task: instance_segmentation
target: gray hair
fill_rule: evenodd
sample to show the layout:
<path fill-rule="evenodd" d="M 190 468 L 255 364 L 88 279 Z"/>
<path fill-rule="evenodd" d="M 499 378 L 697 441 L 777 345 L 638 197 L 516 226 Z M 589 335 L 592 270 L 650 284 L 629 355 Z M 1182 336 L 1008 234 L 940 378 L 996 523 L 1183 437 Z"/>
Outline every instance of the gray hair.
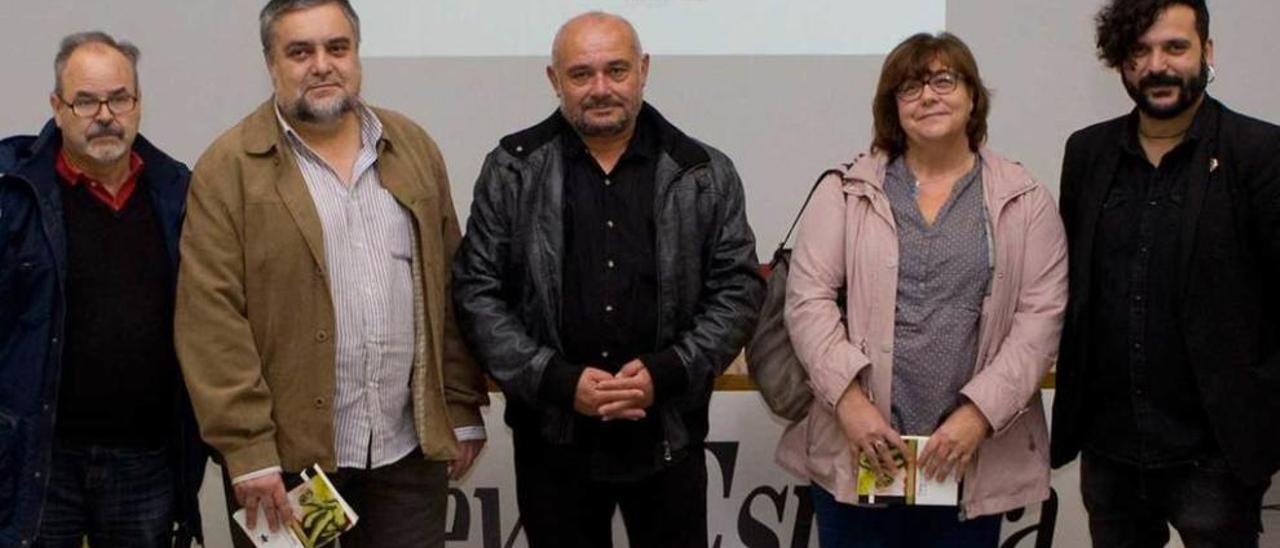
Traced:
<path fill-rule="evenodd" d="M 100 44 L 118 52 L 130 61 L 134 74 L 135 93 L 139 92 L 139 80 L 137 66 L 140 55 L 140 50 L 130 42 L 122 40 L 118 41 L 110 35 L 102 31 L 85 31 L 68 35 L 62 39 L 54 63 L 55 77 L 54 94 L 61 97 L 63 90 L 61 78 L 71 55 L 80 47 L 91 44 Z"/>
<path fill-rule="evenodd" d="M 591 20 L 596 22 L 613 21 L 621 23 L 629 32 L 631 36 L 632 47 L 637 57 L 644 54 L 638 33 L 632 24 L 624 17 L 614 14 L 598 10 L 590 11 L 574 16 L 563 24 L 558 30 L 553 41 L 551 59 L 553 65 L 558 61 L 563 35 L 569 27 L 580 21 Z"/>
<path fill-rule="evenodd" d="M 350 4 L 348 0 L 270 0 L 261 11 L 259 16 L 260 32 L 260 38 L 263 48 L 264 55 L 269 56 L 274 40 L 273 29 L 278 20 L 286 14 L 292 12 L 321 6 L 329 4 L 338 4 L 353 29 L 357 44 L 360 40 L 360 24 L 358 16 Z"/>

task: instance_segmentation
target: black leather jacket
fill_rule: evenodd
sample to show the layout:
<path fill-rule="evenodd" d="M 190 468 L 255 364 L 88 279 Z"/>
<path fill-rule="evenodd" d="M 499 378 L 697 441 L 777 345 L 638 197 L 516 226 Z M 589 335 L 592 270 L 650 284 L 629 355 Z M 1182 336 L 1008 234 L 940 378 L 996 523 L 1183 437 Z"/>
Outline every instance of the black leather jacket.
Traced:
<path fill-rule="evenodd" d="M 558 111 L 540 124 L 508 136 L 486 158 L 476 185 L 466 234 L 453 266 L 453 295 L 459 323 L 471 349 L 507 396 L 507 421 L 514 429 L 535 428 L 547 442 L 568 443 L 573 440 L 574 409 L 542 399 L 539 389 L 549 361 L 563 352 L 559 331 L 563 255 L 563 156 Z M 742 183 L 726 155 L 681 133 L 646 104 L 659 129 L 660 153 L 656 171 L 654 213 L 659 294 L 659 348 L 673 348 L 688 373 L 684 392 L 656 405 L 663 431 L 661 453 L 668 460 L 706 438 L 707 409 L 714 378 L 733 361 L 753 328 L 763 296 L 753 234 L 746 220 Z"/>

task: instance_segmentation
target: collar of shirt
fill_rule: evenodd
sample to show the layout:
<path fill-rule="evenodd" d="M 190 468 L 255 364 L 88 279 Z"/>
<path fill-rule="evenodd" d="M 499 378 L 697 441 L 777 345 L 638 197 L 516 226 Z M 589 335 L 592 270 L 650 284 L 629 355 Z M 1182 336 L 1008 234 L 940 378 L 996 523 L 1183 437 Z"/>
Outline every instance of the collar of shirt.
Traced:
<path fill-rule="evenodd" d="M 374 112 L 362 101 L 358 101 L 356 111 L 360 124 L 362 149 L 369 149 L 380 151 L 377 147 L 384 141 L 383 125 Z M 283 131 L 295 149 L 300 148 L 315 156 L 319 157 L 307 144 L 303 138 L 295 131 L 283 115 L 277 102 L 274 106 L 277 119 Z"/>
<path fill-rule="evenodd" d="M 1140 117 L 1136 107 L 1130 114 L 1127 121 L 1127 129 L 1121 136 L 1119 142 L 1122 151 L 1146 159 L 1146 154 L 1140 145 L 1138 130 Z M 1169 152 L 1178 151 L 1185 148 L 1193 148 L 1200 139 L 1203 132 L 1203 128 L 1207 114 L 1209 102 L 1207 98 L 1201 104 L 1187 131 L 1184 139 Z"/>
<path fill-rule="evenodd" d="M 623 155 L 619 158 L 619 163 L 633 159 L 642 159 L 646 160 L 656 158 L 659 146 L 657 139 L 657 132 L 653 126 L 653 115 L 647 109 L 642 109 L 637 116 L 636 127 L 634 132 Z M 589 156 L 589 151 L 581 137 L 569 122 L 561 115 L 559 130 L 563 139 L 565 156 L 570 159 L 579 159 Z"/>
<path fill-rule="evenodd" d="M 121 211 L 136 189 L 138 178 L 144 166 L 143 160 L 136 151 L 130 151 L 130 163 L 127 177 L 114 196 L 109 192 L 104 184 L 97 180 L 92 178 L 71 163 L 64 151 L 60 151 L 57 157 L 55 168 L 61 179 L 70 187 L 78 186 L 81 182 L 85 182 L 90 194 L 116 212 Z"/>

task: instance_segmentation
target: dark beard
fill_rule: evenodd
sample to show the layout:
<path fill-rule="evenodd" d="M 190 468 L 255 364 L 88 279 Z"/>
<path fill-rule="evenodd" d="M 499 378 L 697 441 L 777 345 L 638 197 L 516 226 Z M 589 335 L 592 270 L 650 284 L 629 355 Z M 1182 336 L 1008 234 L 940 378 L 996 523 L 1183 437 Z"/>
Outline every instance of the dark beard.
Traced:
<path fill-rule="evenodd" d="M 1128 94 L 1141 112 L 1157 120 L 1168 120 L 1181 115 L 1197 103 L 1203 95 L 1208 84 L 1208 64 L 1202 56 L 1200 73 L 1195 77 L 1185 80 L 1175 75 L 1164 73 L 1146 75 L 1136 85 L 1132 85 L 1122 76 L 1122 81 Z M 1170 106 L 1159 106 L 1152 103 L 1145 93 L 1149 88 L 1162 86 L 1178 86 L 1178 100 Z"/>

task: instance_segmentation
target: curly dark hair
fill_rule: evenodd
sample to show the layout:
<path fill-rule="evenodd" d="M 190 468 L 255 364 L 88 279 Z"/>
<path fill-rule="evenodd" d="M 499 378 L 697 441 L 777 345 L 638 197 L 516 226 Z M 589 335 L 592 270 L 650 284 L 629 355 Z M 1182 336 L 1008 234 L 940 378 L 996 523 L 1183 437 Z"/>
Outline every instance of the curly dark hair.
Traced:
<path fill-rule="evenodd" d="M 1196 28 L 1202 43 L 1208 42 L 1209 34 L 1209 25 L 1210 17 L 1205 0 L 1112 0 L 1095 16 L 1096 30 L 1096 44 L 1099 58 L 1110 68 L 1117 68 L 1130 58 L 1133 49 L 1140 37 L 1149 29 L 1164 10 L 1176 5 L 1184 5 L 1194 10 L 1196 15 Z"/>

